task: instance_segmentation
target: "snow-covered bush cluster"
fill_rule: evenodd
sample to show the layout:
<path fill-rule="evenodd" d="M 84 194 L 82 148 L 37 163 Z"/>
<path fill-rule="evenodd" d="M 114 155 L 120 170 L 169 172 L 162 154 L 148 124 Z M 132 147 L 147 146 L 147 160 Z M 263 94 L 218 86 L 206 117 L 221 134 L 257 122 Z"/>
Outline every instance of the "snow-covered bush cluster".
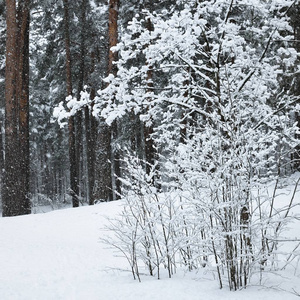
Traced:
<path fill-rule="evenodd" d="M 278 244 L 284 242 L 284 233 L 286 226 L 296 217 L 292 213 L 296 201 L 295 196 L 299 185 L 300 177 L 294 181 L 295 185 L 289 196 L 289 203 L 283 206 L 276 205 L 276 198 L 280 192 L 278 188 L 279 180 L 268 184 L 257 183 L 246 186 L 240 176 L 223 178 L 208 178 L 205 184 L 197 175 L 181 190 L 178 186 L 174 187 L 170 185 L 165 193 L 157 193 L 149 177 L 138 162 L 134 165 L 132 161 L 128 165 L 130 177 L 122 180 L 128 191 L 124 201 L 123 212 L 118 218 L 112 219 L 108 229 L 114 232 L 115 238 L 104 241 L 118 249 L 127 258 L 134 278 L 140 280 L 140 274 L 147 270 L 150 275 L 159 278 L 167 273 L 170 278 L 175 274 L 177 269 L 182 267 L 189 271 L 206 268 L 207 272 L 212 272 L 218 280 L 220 288 L 227 286 L 232 290 L 247 286 L 253 274 L 260 274 L 262 279 L 263 272 L 275 270 L 278 264 L 278 253 L 290 258 L 285 263 L 289 264 L 291 253 L 278 252 Z M 178 182 L 189 182 L 180 178 Z M 295 257 L 300 253 L 293 252 Z"/>
<path fill-rule="evenodd" d="M 106 118 L 108 123 L 129 113 L 137 113 L 146 126 L 153 128 L 152 138 L 159 153 L 158 167 L 153 168 L 154 174 L 145 173 L 141 160 L 131 157 L 125 162 L 127 173 L 123 183 L 128 189 L 122 222 L 113 226 L 119 240 L 115 245 L 125 254 L 131 266 L 134 276 L 139 276 L 138 261 L 143 260 L 151 275 L 155 273 L 160 277 L 160 268 L 165 267 L 171 276 L 178 266 L 184 265 L 191 269 L 206 266 L 215 269 L 221 288 L 227 282 L 232 291 L 247 285 L 252 271 L 267 269 L 273 257 L 277 238 L 290 213 L 293 197 L 289 206 L 283 211 L 275 210 L 275 201 L 279 178 L 292 170 L 291 158 L 299 144 L 299 129 L 294 119 L 298 99 L 281 83 L 289 73 L 297 71 L 295 64 L 297 53 L 288 43 L 292 38 L 292 29 L 289 24 L 288 12 L 293 3 L 289 1 L 270 1 L 218 0 L 198 2 L 190 1 L 181 9 L 167 15 L 163 12 L 146 13 L 133 19 L 115 50 L 120 52 L 117 76 L 108 77 L 109 85 L 100 92 L 99 99 L 106 99 L 105 108 L 102 101 L 96 101 L 94 108 Z M 268 189 L 267 183 L 273 180 L 276 184 L 271 193 Z M 152 23 L 152 30 L 146 23 Z"/>

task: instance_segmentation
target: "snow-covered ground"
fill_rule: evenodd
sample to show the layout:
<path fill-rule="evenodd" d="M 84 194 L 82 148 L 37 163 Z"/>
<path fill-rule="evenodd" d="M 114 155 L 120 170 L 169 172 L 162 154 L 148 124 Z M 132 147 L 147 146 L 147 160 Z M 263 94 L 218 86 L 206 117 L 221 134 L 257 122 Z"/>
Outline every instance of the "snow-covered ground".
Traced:
<path fill-rule="evenodd" d="M 297 269 L 289 268 L 273 276 L 266 276 L 261 287 L 254 282 L 246 289 L 236 292 L 231 292 L 226 288 L 219 290 L 217 281 L 213 280 L 212 275 L 204 272 L 192 273 L 179 272 L 174 278 L 170 279 L 166 276 L 160 280 L 143 275 L 141 283 L 134 281 L 124 258 L 116 256 L 113 250 L 98 240 L 106 233 L 104 228 L 108 221 L 105 216 L 113 216 L 121 210 L 122 201 L 107 203 L 103 203 L 90 207 L 82 207 L 75 209 L 66 209 L 40 214 L 8 218 L 0 218 L 0 300 L 23 300 L 72 299 L 85 300 L 104 299 L 109 300 L 170 299 L 174 300 L 181 299 L 197 300 L 201 299 L 210 300 L 222 299 L 265 300 L 300 299 L 295 293 L 300 293 L 300 262 Z M 294 222 L 291 231 L 292 236 L 300 238 L 300 222 Z M 295 267 L 298 259 L 294 259 Z M 300 192 L 296 195 L 300 199 Z"/>

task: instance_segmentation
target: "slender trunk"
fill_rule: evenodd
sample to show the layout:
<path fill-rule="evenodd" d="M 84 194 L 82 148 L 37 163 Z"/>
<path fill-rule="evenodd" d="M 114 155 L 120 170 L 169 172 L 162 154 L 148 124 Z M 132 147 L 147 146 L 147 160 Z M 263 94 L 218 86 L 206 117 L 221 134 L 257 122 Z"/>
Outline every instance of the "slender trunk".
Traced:
<path fill-rule="evenodd" d="M 86 147 L 87 177 L 87 189 L 88 199 L 89 205 L 93 205 L 95 201 L 96 194 L 94 193 L 95 177 L 95 161 L 97 133 L 97 122 L 96 118 L 92 115 L 93 107 L 93 101 L 96 95 L 96 91 L 94 87 L 91 87 L 90 98 L 92 102 L 91 107 L 86 106 L 84 110 L 85 120 Z M 91 66 L 89 70 L 90 76 L 95 70 L 95 60 L 96 56 L 95 51 L 92 51 L 91 56 Z M 93 82 L 89 85 L 93 86 Z"/>
<path fill-rule="evenodd" d="M 73 207 L 79 207 L 78 188 L 78 179 L 77 168 L 76 147 L 75 124 L 74 116 L 70 116 L 68 124 L 69 136 L 69 151 L 70 173 L 70 194 L 72 197 L 72 201 Z M 69 25 L 69 5 L 68 0 L 64 0 L 64 22 L 65 40 L 66 62 L 66 90 L 68 96 L 72 96 L 72 87 L 71 64 L 70 40 Z"/>
<path fill-rule="evenodd" d="M 155 150 L 153 138 L 153 132 L 154 134 L 153 128 L 153 124 L 149 125 L 145 124 L 144 129 L 144 138 L 145 148 L 146 168 L 146 173 L 149 175 L 153 166 L 155 162 Z M 153 86 L 154 88 L 153 79 L 153 70 L 152 66 L 147 67 L 149 68 L 147 72 L 147 82 L 148 92 L 153 92 Z M 152 26 L 151 24 L 151 20 L 148 20 L 147 25 L 148 30 L 151 30 Z M 149 103 L 153 99 L 148 99 Z"/>
<path fill-rule="evenodd" d="M 298 3 L 294 5 L 294 12 L 292 18 L 292 19 L 294 30 L 295 49 L 297 50 L 297 53 L 300 53 L 300 21 L 299 17 L 300 11 L 300 4 Z M 300 146 L 296 146 L 295 152 L 293 156 L 294 162 L 294 167 L 296 170 L 300 170 Z M 296 78 L 295 82 L 296 86 L 295 87 L 295 93 L 298 97 L 300 94 L 300 74 L 295 74 Z M 300 129 L 300 113 L 298 112 L 297 111 L 295 118 L 295 120 L 297 123 L 298 128 Z M 299 135 L 295 137 L 297 137 L 299 140 L 300 136 L 300 135 Z M 299 62 L 299 57 L 298 55 L 298 64 Z"/>
<path fill-rule="evenodd" d="M 117 71 L 117 67 L 114 62 L 116 62 L 118 57 L 118 53 L 116 52 L 111 51 L 111 47 L 116 46 L 118 41 L 118 14 L 120 2 L 119 0 L 110 0 L 109 3 L 109 22 L 108 26 L 109 46 L 108 65 L 107 70 L 107 74 L 112 74 L 116 75 Z"/>
<path fill-rule="evenodd" d="M 118 14 L 120 2 L 119 0 L 110 0 L 109 5 L 109 23 L 108 27 L 109 43 L 109 50 L 107 71 L 107 75 L 110 74 L 117 75 L 117 67 L 115 63 L 118 58 L 118 53 L 111 51 L 111 47 L 116 46 L 118 41 Z M 116 144 L 112 147 L 113 170 L 113 179 L 116 189 L 115 196 L 116 200 L 120 198 L 121 190 L 121 182 L 117 179 L 121 176 L 120 161 L 120 150 Z M 111 132 L 113 141 L 116 141 L 118 137 L 118 124 L 116 120 L 112 123 Z"/>
<path fill-rule="evenodd" d="M 86 54 L 85 47 L 86 25 L 86 14 L 87 0 L 82 0 L 81 5 L 80 28 L 81 28 L 80 37 L 80 58 L 79 71 L 78 82 L 77 99 L 79 100 L 81 97 L 81 91 L 83 91 L 84 80 L 85 74 L 85 60 Z M 77 169 L 78 179 L 81 179 L 78 183 L 79 187 L 79 193 L 82 194 L 83 190 L 83 179 L 82 181 L 83 173 L 83 127 L 83 113 L 81 110 L 76 113 L 76 145 L 77 155 L 76 153 L 77 161 Z"/>
<path fill-rule="evenodd" d="M 93 205 L 94 203 L 94 193 L 93 195 L 95 177 L 94 173 L 95 155 L 95 134 L 97 131 L 97 126 L 96 121 L 89 108 L 90 107 L 85 107 L 84 113 L 85 115 L 85 124 L 86 144 L 87 166 L 87 177 L 88 175 L 87 184 L 87 190 L 89 205 Z M 95 96 L 95 89 L 92 89 L 90 97 L 92 101 L 93 100 Z"/>

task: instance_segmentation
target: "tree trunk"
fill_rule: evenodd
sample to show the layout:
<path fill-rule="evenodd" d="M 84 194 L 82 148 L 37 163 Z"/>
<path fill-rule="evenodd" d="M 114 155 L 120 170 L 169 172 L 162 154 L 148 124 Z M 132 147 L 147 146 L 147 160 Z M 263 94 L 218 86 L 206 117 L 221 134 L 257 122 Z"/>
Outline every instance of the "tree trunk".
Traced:
<path fill-rule="evenodd" d="M 7 27 L 6 52 L 6 70 L 5 93 L 5 157 L 4 170 L 5 168 L 3 191 L 3 216 L 13 216 L 31 213 L 29 194 L 29 115 L 28 111 L 29 103 L 29 9 L 30 0 L 18 1 L 18 7 L 17 9 L 15 0 L 7 0 L 6 5 L 7 13 L 6 17 Z"/>
<path fill-rule="evenodd" d="M 297 51 L 297 53 L 300 53 L 300 21 L 299 17 L 300 11 L 300 6 L 299 2 L 295 4 L 294 4 L 292 20 L 294 29 L 294 33 L 295 39 L 294 37 L 295 43 L 295 48 Z M 294 169 L 299 171 L 300 169 L 300 145 L 296 147 L 293 159 L 294 159 Z M 295 85 L 295 92 L 296 96 L 300 96 L 300 77 L 299 73 L 294 76 L 296 76 Z M 300 112 L 297 112 L 295 117 L 299 131 L 300 129 Z M 298 65 L 300 59 L 298 55 Z M 297 138 L 299 139 L 300 137 L 298 134 Z"/>
<path fill-rule="evenodd" d="M 29 138 L 29 25 L 30 21 L 29 8 L 29 1 L 26 3 L 19 7 L 18 18 L 21 22 L 19 20 L 19 41 L 21 41 L 19 47 L 19 86 L 18 90 L 19 104 L 19 145 L 21 162 L 20 165 L 20 185 L 22 188 L 20 189 L 21 205 L 23 212 L 22 214 L 28 214 L 31 212 L 29 195 L 30 189 L 30 167 L 29 163 L 30 159 Z"/>
<path fill-rule="evenodd" d="M 157 159 L 157 155 L 153 138 L 153 124 L 149 125 L 144 124 L 144 137 L 145 149 L 146 169 L 146 173 L 149 175 Z M 147 82 L 148 92 L 152 93 L 154 88 L 153 77 L 153 67 L 150 65 L 148 65 L 147 76 Z M 146 27 L 149 32 L 153 31 L 153 25 L 150 18 L 149 17 L 146 21 Z M 150 12 L 153 8 L 152 3 L 153 5 L 152 0 L 149 0 L 147 4 L 148 4 L 148 8 Z M 150 97 L 148 100 L 150 103 L 152 100 Z M 155 178 L 151 179 L 154 180 Z"/>
<path fill-rule="evenodd" d="M 70 116 L 68 124 L 69 138 L 69 150 L 70 172 L 70 194 L 72 197 L 72 201 L 73 207 L 79 207 L 79 200 L 78 195 L 79 197 L 78 182 L 78 176 L 77 172 L 78 168 L 77 165 L 76 148 L 75 127 L 74 116 Z M 64 22 L 65 40 L 66 62 L 66 90 L 68 96 L 72 96 L 72 86 L 71 63 L 70 41 L 69 22 L 69 5 L 68 0 L 64 0 Z"/>
<path fill-rule="evenodd" d="M 97 122 L 95 118 L 92 114 L 92 106 L 90 109 L 87 105 L 84 110 L 85 120 L 86 147 L 86 151 L 87 173 L 87 193 L 89 205 L 93 205 L 94 203 L 96 194 L 94 193 L 95 175 L 95 156 L 96 150 L 97 128 Z M 94 50 L 91 54 L 91 68 L 88 72 L 93 75 L 95 63 L 95 53 Z M 93 102 L 96 94 L 95 88 L 91 87 L 90 98 Z"/>
<path fill-rule="evenodd" d="M 98 150 L 96 155 L 96 159 L 97 163 L 95 167 L 95 172 L 97 175 L 97 179 L 95 179 L 94 187 L 93 192 L 93 198 L 97 201 L 112 201 L 113 199 L 111 168 L 109 153 L 111 153 L 111 131 L 109 127 L 103 119 L 99 121 L 98 130 L 99 128 L 97 141 L 98 143 Z"/>
<path fill-rule="evenodd" d="M 108 65 L 107 74 L 113 74 L 115 77 L 117 73 L 117 67 L 115 63 L 118 58 L 118 52 L 111 52 L 111 47 L 116 46 L 118 41 L 118 13 L 120 4 L 120 0 L 110 0 L 109 5 L 109 26 L 108 30 L 109 36 L 109 48 Z M 115 144 L 112 150 L 113 162 L 113 170 L 114 176 L 113 178 L 116 190 L 115 193 L 115 198 L 119 200 L 121 193 L 121 181 L 117 179 L 121 177 L 120 158 L 120 150 L 117 144 Z M 112 124 L 111 128 L 112 134 L 112 138 L 115 143 L 118 137 L 118 124 L 116 119 Z"/>
<path fill-rule="evenodd" d="M 149 125 L 144 124 L 144 137 L 145 149 L 146 169 L 146 173 L 149 175 L 151 171 L 152 167 L 155 163 L 155 150 L 153 138 L 153 132 L 154 134 L 153 128 L 153 124 Z M 153 81 L 153 69 L 150 65 L 149 68 L 147 72 L 147 80 L 148 92 L 153 92 L 153 86 L 154 88 Z M 148 22 L 147 27 L 150 31 L 152 27 L 151 20 L 146 21 Z M 148 99 L 149 102 L 153 101 L 151 100 L 153 99 Z"/>
<path fill-rule="evenodd" d="M 120 2 L 119 0 L 110 0 L 109 3 L 109 22 L 108 26 L 109 44 L 109 51 L 108 62 L 107 75 L 110 74 L 116 75 L 117 71 L 117 68 L 115 64 L 118 58 L 118 53 L 116 52 L 111 51 L 111 47 L 116 46 L 118 41 L 118 14 Z"/>
<path fill-rule="evenodd" d="M 94 157 L 95 149 L 95 145 L 92 133 L 94 129 L 96 132 L 96 128 L 93 129 L 93 122 L 92 118 L 94 118 L 91 113 L 89 109 L 89 107 L 85 107 L 84 113 L 85 115 L 85 122 L 86 144 L 87 166 L 87 194 L 89 206 L 94 204 L 93 192 L 94 184 L 94 171 L 95 155 Z"/>
<path fill-rule="evenodd" d="M 78 82 L 77 99 L 79 100 L 81 97 L 81 92 L 83 91 L 85 74 L 85 63 L 86 53 L 85 48 L 86 26 L 86 16 L 87 0 L 82 0 L 81 3 L 80 27 L 81 30 L 80 35 L 80 58 L 79 71 Z M 83 196 L 83 174 L 84 170 L 83 163 L 83 113 L 81 110 L 76 113 L 75 121 L 76 119 L 76 146 L 77 154 L 76 153 L 77 160 L 77 172 L 78 176 L 79 194 Z"/>

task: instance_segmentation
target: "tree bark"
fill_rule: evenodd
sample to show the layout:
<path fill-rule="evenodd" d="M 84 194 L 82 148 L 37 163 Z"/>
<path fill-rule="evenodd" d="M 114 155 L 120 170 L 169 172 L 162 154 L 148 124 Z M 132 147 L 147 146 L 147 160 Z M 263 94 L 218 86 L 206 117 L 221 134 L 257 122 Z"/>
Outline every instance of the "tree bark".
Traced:
<path fill-rule="evenodd" d="M 19 109 L 19 145 L 21 162 L 20 165 L 20 182 L 21 190 L 20 188 L 21 206 L 23 211 L 22 214 L 28 214 L 31 212 L 29 195 L 30 189 L 30 167 L 29 130 L 29 25 L 30 21 L 29 8 L 29 1 L 26 1 L 22 7 L 21 3 L 18 10 L 19 28 L 19 36 L 18 40 L 20 44 L 18 48 L 19 50 L 19 75 L 18 85 Z"/>
<path fill-rule="evenodd" d="M 109 44 L 109 50 L 108 61 L 107 74 L 111 74 L 116 75 L 117 71 L 117 67 L 115 64 L 118 58 L 118 53 L 111 50 L 111 47 L 116 46 L 118 41 L 118 14 L 120 2 L 119 0 L 110 0 L 109 3 L 109 22 L 108 26 Z"/>
<path fill-rule="evenodd" d="M 79 207 L 79 201 L 78 176 L 77 172 L 78 168 L 77 165 L 76 148 L 75 125 L 74 116 L 70 116 L 68 124 L 69 138 L 69 150 L 70 172 L 70 194 L 72 197 L 72 201 L 73 207 Z M 64 22 L 65 40 L 66 62 L 66 91 L 68 96 L 72 96 L 72 85 L 71 62 L 70 40 L 69 23 L 69 5 L 68 0 L 63 0 L 64 8 Z"/>
<path fill-rule="evenodd" d="M 119 0 L 110 0 L 109 5 L 109 23 L 108 27 L 109 41 L 109 50 L 107 71 L 107 75 L 112 73 L 115 77 L 117 73 L 117 67 L 115 63 L 118 58 L 118 53 L 111 50 L 111 48 L 117 45 L 118 39 L 118 14 L 119 10 L 120 2 Z M 116 199 L 120 199 L 121 189 L 121 182 L 117 179 L 121 177 L 120 158 L 120 150 L 116 142 L 112 149 L 113 169 L 113 178 L 116 190 L 114 194 Z M 115 142 L 118 137 L 118 124 L 116 119 L 111 126 L 111 137 Z"/>
<path fill-rule="evenodd" d="M 299 17 L 300 13 L 300 5 L 298 1 L 294 6 L 294 10 L 292 18 L 293 25 L 294 29 L 295 48 L 299 54 L 300 52 L 300 21 Z M 299 171 L 300 169 L 300 145 L 296 147 L 293 159 L 294 159 L 294 169 Z M 300 75 L 296 74 L 295 76 L 297 76 L 295 82 L 295 93 L 298 97 L 300 94 Z M 300 112 L 297 112 L 295 117 L 299 131 L 300 129 Z M 298 64 L 300 60 L 299 56 L 298 55 Z M 297 138 L 299 139 L 300 137 L 298 134 Z"/>
<path fill-rule="evenodd" d="M 7 13 L 6 18 L 7 28 L 6 51 L 6 70 L 5 93 L 5 160 L 4 167 L 5 171 L 3 189 L 3 216 L 13 216 L 31 213 L 29 194 L 29 12 L 29 0 L 18 1 L 18 8 L 15 0 L 7 0 L 6 5 Z"/>
<path fill-rule="evenodd" d="M 83 89 L 85 74 L 85 62 L 86 54 L 85 47 L 86 25 L 86 13 L 87 1 L 83 0 L 81 1 L 80 30 L 81 28 L 80 35 L 80 56 L 78 82 L 77 97 L 78 101 L 81 97 L 81 93 Z M 78 185 L 78 193 L 82 195 L 83 189 L 83 130 L 83 113 L 81 110 L 76 113 L 75 119 L 76 127 L 76 151 L 77 163 Z"/>
<path fill-rule="evenodd" d="M 111 131 L 105 120 L 99 120 L 98 129 L 98 150 L 96 155 L 96 159 L 97 163 L 95 167 L 95 171 L 97 175 L 97 179 L 95 179 L 93 194 L 93 198 L 97 201 L 113 201 L 112 181 L 111 170 L 110 158 L 109 156 L 111 152 Z"/>
<path fill-rule="evenodd" d="M 90 107 L 85 107 L 84 111 L 85 117 L 85 122 L 86 144 L 87 166 L 87 193 L 89 205 L 93 205 L 95 200 L 93 194 L 95 177 L 94 173 L 95 155 L 95 139 L 94 134 L 97 130 L 96 121 L 91 112 L 89 108 Z M 93 100 L 95 96 L 95 91 L 93 88 L 91 95 L 91 99 Z"/>
<path fill-rule="evenodd" d="M 84 110 L 85 120 L 86 147 L 87 175 L 87 189 L 88 199 L 89 205 L 94 205 L 96 193 L 94 193 L 95 175 L 95 155 L 96 151 L 97 129 L 97 123 L 96 118 L 92 114 L 93 107 L 89 108 L 87 105 Z M 90 74 L 93 74 L 94 70 L 95 62 L 95 53 L 94 50 L 91 54 L 91 67 L 89 71 Z M 95 88 L 91 87 L 90 98 L 93 102 L 96 94 Z M 92 87 L 94 85 L 91 83 Z"/>

